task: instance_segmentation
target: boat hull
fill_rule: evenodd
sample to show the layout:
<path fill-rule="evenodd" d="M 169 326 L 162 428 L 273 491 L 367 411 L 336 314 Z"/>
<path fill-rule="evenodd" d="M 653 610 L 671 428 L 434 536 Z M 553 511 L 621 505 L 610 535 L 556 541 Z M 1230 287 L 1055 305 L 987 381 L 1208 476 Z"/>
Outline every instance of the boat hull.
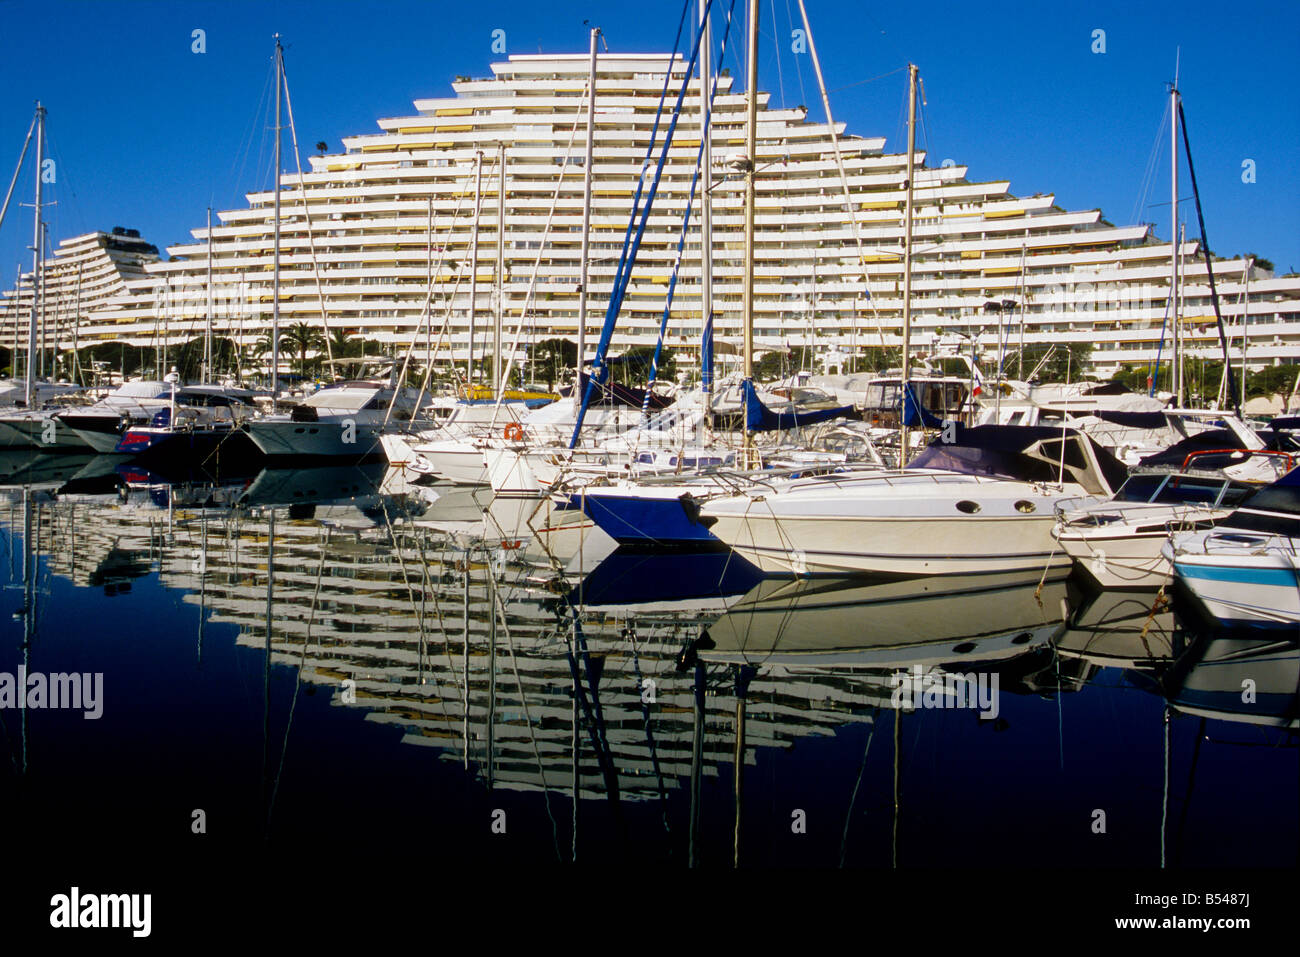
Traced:
<path fill-rule="evenodd" d="M 1226 556 L 1185 554 L 1174 557 L 1174 566 L 1180 581 L 1208 617 L 1225 627 L 1272 627 L 1294 629 L 1300 622 L 1300 563 L 1295 555 L 1277 554 Z"/>
<path fill-rule="evenodd" d="M 803 575 L 835 575 L 861 573 L 914 576 L 975 574 L 1035 570 L 1069 565 L 1072 559 L 1057 547 L 1050 533 L 1054 523 L 1050 514 L 1042 517 L 931 519 L 908 516 L 859 518 L 843 517 L 777 517 L 761 514 L 761 502 L 747 515 L 709 513 L 718 519 L 711 532 L 764 572 Z"/>
<path fill-rule="evenodd" d="M 570 496 L 570 503 L 582 509 L 600 528 L 620 544 L 647 547 L 722 549 L 726 547 L 700 519 L 699 506 L 688 491 L 677 489 L 656 496 L 636 488 L 624 490 L 601 488 Z"/>
<path fill-rule="evenodd" d="M 1102 589 L 1158 589 L 1172 578 L 1173 569 L 1160 552 L 1168 534 L 1083 535 L 1064 532 L 1056 536 L 1062 548 L 1084 575 Z"/>
<path fill-rule="evenodd" d="M 271 458 L 360 459 L 383 454 L 383 447 L 379 440 L 381 429 L 379 424 L 354 421 L 296 421 L 287 420 L 255 420 L 245 424 L 244 428 L 251 440 L 263 454 Z"/>
<path fill-rule="evenodd" d="M 0 447 L 19 448 L 30 448 L 48 452 L 62 452 L 69 451 L 82 452 L 95 451 L 84 438 L 56 416 L 35 414 L 25 415 L 20 414 L 5 417 L 0 423 Z"/>

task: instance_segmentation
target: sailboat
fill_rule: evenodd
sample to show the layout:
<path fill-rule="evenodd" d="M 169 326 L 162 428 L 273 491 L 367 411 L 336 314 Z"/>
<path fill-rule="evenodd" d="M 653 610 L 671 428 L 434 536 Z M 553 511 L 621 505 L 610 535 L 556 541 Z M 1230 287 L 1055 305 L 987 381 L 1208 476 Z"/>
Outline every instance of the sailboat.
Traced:
<path fill-rule="evenodd" d="M 20 399 L 14 386 L 3 391 L 15 410 L 0 415 L 0 448 L 37 448 L 43 451 L 88 451 L 88 445 L 73 431 L 61 428 L 54 417 L 58 409 L 42 408 L 49 399 L 80 391 L 75 386 L 41 381 L 35 377 L 39 343 L 38 326 L 43 325 L 44 261 L 43 183 L 45 151 L 45 109 L 38 101 L 33 120 L 26 137 L 13 178 L 0 211 L 0 224 L 2 224 L 34 133 L 36 139 L 32 289 L 33 297 L 28 330 L 25 382 Z"/>

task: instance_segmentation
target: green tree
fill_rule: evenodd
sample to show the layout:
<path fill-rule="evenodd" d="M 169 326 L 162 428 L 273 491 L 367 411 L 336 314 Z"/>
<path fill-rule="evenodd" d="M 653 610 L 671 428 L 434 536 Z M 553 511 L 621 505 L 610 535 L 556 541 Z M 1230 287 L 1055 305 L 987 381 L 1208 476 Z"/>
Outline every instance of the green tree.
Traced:
<path fill-rule="evenodd" d="M 622 378 L 624 383 L 630 386 L 644 387 L 648 383 L 654 357 L 655 347 L 646 345 L 632 347 L 624 352 L 621 357 Z M 656 376 L 656 380 L 673 380 L 676 375 L 676 360 L 670 347 L 665 346 L 662 350 Z"/>
<path fill-rule="evenodd" d="M 754 378 L 758 381 L 768 381 L 784 378 L 802 369 L 815 369 L 815 356 L 810 347 L 796 346 L 786 351 L 776 351 L 765 353 L 754 367 Z"/>
<path fill-rule="evenodd" d="M 532 352 L 533 367 L 536 375 L 546 382 L 548 391 L 551 391 L 556 382 L 565 378 L 577 364 L 577 344 L 570 340 L 561 338 L 550 338 L 537 343 Z"/>
<path fill-rule="evenodd" d="M 325 337 L 320 328 L 307 322 L 298 322 L 291 325 L 281 332 L 280 341 L 281 349 L 297 353 L 299 362 L 299 372 L 305 379 L 308 369 L 308 351 L 324 351 L 327 347 Z"/>
<path fill-rule="evenodd" d="M 1247 397 L 1267 396 L 1275 394 L 1289 395 L 1294 387 L 1297 375 L 1300 374 L 1300 366 L 1292 364 L 1268 366 L 1247 375 Z"/>
<path fill-rule="evenodd" d="M 901 349 L 896 347 L 884 347 L 874 346 L 861 349 L 856 355 L 850 357 L 845 363 L 844 370 L 846 374 L 865 373 L 882 373 L 888 369 L 901 367 Z"/>

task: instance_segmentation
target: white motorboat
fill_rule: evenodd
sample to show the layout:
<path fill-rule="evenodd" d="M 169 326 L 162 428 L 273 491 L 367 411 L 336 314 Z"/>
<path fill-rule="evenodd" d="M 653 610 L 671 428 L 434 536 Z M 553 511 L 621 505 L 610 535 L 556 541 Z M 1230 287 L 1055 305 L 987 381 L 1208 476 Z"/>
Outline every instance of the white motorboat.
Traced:
<path fill-rule="evenodd" d="M 1211 528 L 1241 504 L 1260 485 L 1234 478 L 1220 471 L 1190 470 L 1152 470 L 1133 473 L 1110 502 L 1058 503 L 1054 537 L 1082 571 L 1102 588 L 1157 588 L 1168 581 L 1173 571 L 1160 551 L 1171 533 Z"/>
<path fill-rule="evenodd" d="M 1223 627 L 1259 626 L 1295 629 L 1300 622 L 1300 469 L 1296 469 L 1266 488 L 1260 490 L 1213 529 L 1172 535 L 1161 551 L 1172 564 L 1177 577 L 1211 620 Z"/>
<path fill-rule="evenodd" d="M 385 383 L 366 380 L 352 380 L 327 386 L 314 393 L 288 412 L 260 416 L 245 423 L 244 427 L 252 440 L 264 454 L 270 457 L 295 457 L 361 458 L 382 453 L 380 434 L 386 421 L 408 421 L 415 415 L 416 391 L 408 388 L 397 390 Z"/>
<path fill-rule="evenodd" d="M 723 542 L 765 571 L 804 574 L 872 573 L 902 575 L 960 574 L 1030 570 L 1070 562 L 1050 535 L 1057 501 L 1082 497 L 1109 498 L 1124 480 L 1124 466 L 1084 435 L 1070 430 L 1027 427 L 985 426 L 959 431 L 953 443 L 934 443 L 905 469 L 841 476 L 833 473 L 795 481 L 774 493 L 760 487 L 703 504 L 700 519 Z"/>

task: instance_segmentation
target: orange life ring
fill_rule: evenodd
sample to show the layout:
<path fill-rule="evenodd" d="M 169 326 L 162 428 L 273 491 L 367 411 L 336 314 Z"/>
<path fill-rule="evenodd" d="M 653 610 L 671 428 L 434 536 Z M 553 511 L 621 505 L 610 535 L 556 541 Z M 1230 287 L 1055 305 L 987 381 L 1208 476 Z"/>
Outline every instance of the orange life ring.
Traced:
<path fill-rule="evenodd" d="M 506 440 L 515 441 L 522 441 L 524 433 L 521 425 L 517 422 L 511 422 L 505 426 L 503 434 Z"/>

